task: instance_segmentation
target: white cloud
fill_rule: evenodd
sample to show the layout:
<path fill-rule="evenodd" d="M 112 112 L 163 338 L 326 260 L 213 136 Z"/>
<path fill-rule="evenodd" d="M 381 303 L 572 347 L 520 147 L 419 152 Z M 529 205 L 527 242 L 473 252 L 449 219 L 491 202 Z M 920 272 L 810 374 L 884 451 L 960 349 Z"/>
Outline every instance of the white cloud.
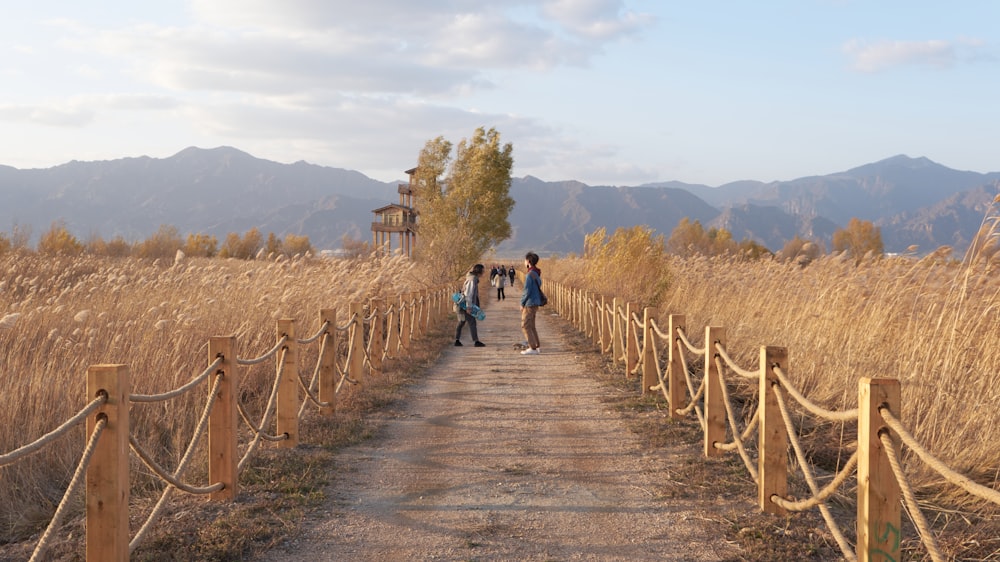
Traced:
<path fill-rule="evenodd" d="M 982 41 L 966 39 L 955 41 L 936 40 L 916 41 L 883 40 L 872 42 L 857 39 L 853 39 L 844 44 L 842 51 L 851 58 L 853 68 L 862 72 L 873 73 L 904 65 L 919 65 L 937 68 L 950 68 L 961 62 L 984 57 L 978 52 L 986 46 Z"/>
<path fill-rule="evenodd" d="M 96 113 L 90 108 L 64 104 L 53 103 L 48 105 L 44 104 L 0 104 L 0 121 L 16 123 L 24 123 L 60 127 L 83 127 L 93 122 Z"/>
<path fill-rule="evenodd" d="M 641 14 L 625 10 L 622 0 L 549 0 L 543 3 L 543 13 L 579 36 L 597 40 L 607 40 L 635 32 L 652 23 L 653 19 L 649 14 Z"/>

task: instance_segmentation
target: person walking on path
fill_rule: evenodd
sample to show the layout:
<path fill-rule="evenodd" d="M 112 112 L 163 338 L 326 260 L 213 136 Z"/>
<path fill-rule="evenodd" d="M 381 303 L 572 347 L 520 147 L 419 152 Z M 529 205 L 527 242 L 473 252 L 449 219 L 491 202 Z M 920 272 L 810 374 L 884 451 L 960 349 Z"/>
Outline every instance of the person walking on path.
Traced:
<path fill-rule="evenodd" d="M 479 279 L 484 272 L 484 266 L 481 264 L 477 264 L 467 273 L 463 288 L 463 292 L 466 304 L 466 308 L 458 310 L 458 317 L 459 321 L 456 330 L 455 346 L 462 346 L 461 337 L 464 326 L 468 323 L 471 336 L 474 342 L 474 347 L 486 347 L 478 338 L 477 321 L 476 317 L 471 314 L 473 304 L 477 307 L 481 306 L 480 304 L 478 287 Z"/>
<path fill-rule="evenodd" d="M 516 274 L 515 269 L 513 265 L 511 265 L 508 270 L 508 273 L 510 281 L 510 286 L 512 287 L 514 286 L 515 276 Z"/>
<path fill-rule="evenodd" d="M 507 284 L 507 276 L 504 274 L 498 274 L 494 280 L 495 286 L 497 290 L 497 301 L 505 300 L 505 294 L 504 289 Z M 499 271 L 505 271 L 502 265 Z"/>
<path fill-rule="evenodd" d="M 529 348 L 522 351 L 521 355 L 536 355 L 540 353 L 539 349 L 540 345 L 538 334 L 536 328 L 536 314 L 542 303 L 541 278 L 541 273 L 537 266 L 539 256 L 533 252 L 528 252 L 525 257 L 525 264 L 527 268 L 521 300 L 521 326 Z"/>

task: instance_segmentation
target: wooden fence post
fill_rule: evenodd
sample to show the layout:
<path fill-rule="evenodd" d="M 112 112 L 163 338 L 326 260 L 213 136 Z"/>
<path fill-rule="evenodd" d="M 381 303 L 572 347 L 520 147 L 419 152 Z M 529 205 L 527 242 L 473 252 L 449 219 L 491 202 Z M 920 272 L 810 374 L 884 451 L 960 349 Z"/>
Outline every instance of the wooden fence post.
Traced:
<path fill-rule="evenodd" d="M 606 296 L 602 294 L 598 303 L 597 304 L 599 311 L 598 317 L 599 321 L 596 337 L 596 341 L 599 353 L 603 355 L 607 347 L 609 331 L 607 328 L 608 324 L 607 305 L 607 300 Z"/>
<path fill-rule="evenodd" d="M 336 410 L 336 388 L 338 381 L 337 365 L 338 343 L 336 319 L 336 309 L 321 309 L 320 314 L 320 324 L 329 323 L 326 333 L 321 337 L 325 339 L 325 346 L 322 346 L 322 354 L 319 360 L 320 369 L 318 379 L 318 400 L 327 406 L 320 406 L 319 411 L 321 415 L 333 415 Z"/>
<path fill-rule="evenodd" d="M 400 296 L 400 343 L 402 350 L 408 352 L 410 346 L 412 326 L 412 318 L 413 314 L 412 303 L 412 293 L 405 293 Z"/>
<path fill-rule="evenodd" d="M 878 410 L 885 405 L 897 419 L 901 419 L 901 395 L 900 382 L 894 379 L 865 378 L 859 380 L 859 420 L 858 432 L 859 460 L 857 472 L 858 487 L 857 514 L 857 555 L 859 562 L 880 562 L 884 560 L 900 560 L 901 528 L 900 488 L 895 478 L 880 439 L 880 433 L 889 432 L 898 459 L 900 452 L 900 439 L 890 432 Z"/>
<path fill-rule="evenodd" d="M 726 435 L 726 416 L 719 369 L 715 359 L 719 355 L 716 351 L 716 343 L 725 346 L 725 329 L 721 327 L 714 327 L 708 326 L 706 330 L 705 343 L 705 385 L 704 411 L 706 426 L 704 440 L 704 456 L 709 457 L 721 456 L 723 451 L 714 447 L 715 443 L 724 444 Z"/>
<path fill-rule="evenodd" d="M 599 353 L 603 354 L 603 327 L 605 323 L 605 315 L 603 303 L 605 297 L 594 292 L 591 308 L 593 312 L 592 341 L 594 346 L 598 348 Z"/>
<path fill-rule="evenodd" d="M 87 440 L 91 436 L 99 419 L 106 419 L 107 423 L 93 453 L 86 475 L 86 560 L 127 562 L 129 557 L 129 371 L 126 365 L 91 365 L 87 375 L 87 403 L 97 397 L 100 392 L 107 392 L 108 400 L 95 413 L 87 418 Z"/>
<path fill-rule="evenodd" d="M 401 345 L 400 338 L 400 305 L 397 304 L 392 307 L 393 309 L 388 315 L 386 326 L 388 332 L 386 344 L 386 348 L 387 354 L 391 357 L 397 357 L 399 349 Z"/>
<path fill-rule="evenodd" d="M 575 324 L 578 332 L 582 334 L 586 334 L 585 307 L 585 303 L 586 293 L 580 289 L 575 289 L 574 308 L 574 312 Z"/>
<path fill-rule="evenodd" d="M 616 366 L 624 354 L 622 347 L 622 327 L 621 316 L 618 315 L 618 297 L 611 300 L 611 364 Z"/>
<path fill-rule="evenodd" d="M 215 401 L 210 414 L 208 425 L 209 485 L 221 481 L 224 485 L 223 489 L 210 494 L 210 499 L 217 501 L 234 501 L 238 494 L 238 460 L 237 437 L 238 421 L 237 399 L 240 379 L 236 359 L 236 336 L 210 337 L 208 349 L 208 359 L 209 365 L 221 357 L 222 361 L 215 374 L 222 374 L 216 395 L 210 398 Z M 215 379 L 210 379 L 208 383 L 210 390 Z"/>
<path fill-rule="evenodd" d="M 780 383 L 774 370 L 777 366 L 784 372 L 789 372 L 789 362 L 786 348 L 781 347 L 761 346 L 760 351 L 760 360 L 758 430 L 759 507 L 764 513 L 783 515 L 787 511 L 769 499 L 773 496 L 787 497 L 787 454 L 788 440 L 786 428 L 774 390 Z"/>
<path fill-rule="evenodd" d="M 626 378 L 633 376 L 634 372 L 638 365 L 639 360 L 637 342 L 636 326 L 632 319 L 633 314 L 638 312 L 638 305 L 634 303 L 626 303 L 626 310 L 625 335 L 625 361 L 626 367 L 625 374 Z"/>
<path fill-rule="evenodd" d="M 365 380 L 364 366 L 365 360 L 365 350 L 364 307 L 363 303 L 351 303 L 349 306 L 349 314 L 353 319 L 350 331 L 349 330 L 350 337 L 349 344 L 351 361 L 348 367 L 348 375 L 353 380 L 357 381 L 359 388 L 363 388 Z"/>
<path fill-rule="evenodd" d="M 287 439 L 278 442 L 278 448 L 293 448 L 297 446 L 299 441 L 298 422 L 298 412 L 300 405 L 298 370 L 297 348 L 294 319 L 279 319 L 277 323 L 277 338 L 279 342 L 283 336 L 287 338 L 283 348 L 284 354 L 283 367 L 279 375 L 279 384 L 276 409 L 277 419 L 276 435 L 287 434 Z"/>
<path fill-rule="evenodd" d="M 656 314 L 656 309 L 649 307 L 645 307 L 643 313 L 643 323 L 642 361 L 641 394 L 643 395 L 653 392 L 649 389 L 658 383 L 657 363 L 655 349 L 655 333 L 652 327 L 652 320 Z"/>
<path fill-rule="evenodd" d="M 431 321 L 430 294 L 428 290 L 425 289 L 420 292 L 421 306 L 421 319 L 420 336 L 423 337 L 429 332 Z"/>
<path fill-rule="evenodd" d="M 684 364 L 680 356 L 681 351 L 678 347 L 679 339 L 677 333 L 678 329 L 685 330 L 686 320 L 685 315 L 669 315 L 668 321 L 670 350 L 668 356 L 668 369 L 667 380 L 670 411 L 671 419 L 680 420 L 683 416 L 677 410 L 681 408 L 684 402 L 686 383 L 686 374 L 684 370 Z"/>
<path fill-rule="evenodd" d="M 382 368 L 382 359 L 384 342 L 383 329 L 384 320 L 382 315 L 385 304 L 385 300 L 381 298 L 372 298 L 369 302 L 369 309 L 372 320 L 371 339 L 369 345 L 369 360 L 372 371 L 380 372 Z"/>

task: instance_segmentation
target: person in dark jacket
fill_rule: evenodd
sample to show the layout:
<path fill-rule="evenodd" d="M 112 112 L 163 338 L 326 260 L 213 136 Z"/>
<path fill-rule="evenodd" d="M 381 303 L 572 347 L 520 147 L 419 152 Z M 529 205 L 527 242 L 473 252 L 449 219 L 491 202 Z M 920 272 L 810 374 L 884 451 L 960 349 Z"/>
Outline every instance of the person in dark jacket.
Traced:
<path fill-rule="evenodd" d="M 475 316 L 471 314 L 472 310 L 472 304 L 479 308 L 480 304 L 478 285 L 479 279 L 483 274 L 485 269 L 482 264 L 477 264 L 467 273 L 463 288 L 463 292 L 465 299 L 466 307 L 458 311 L 458 323 L 456 331 L 455 346 L 462 346 L 461 340 L 461 336 L 464 326 L 468 323 L 471 336 L 474 342 L 474 347 L 486 347 L 478 338 L 477 325 L 477 320 Z"/>
<path fill-rule="evenodd" d="M 522 314 L 521 326 L 529 348 L 522 351 L 521 355 L 536 355 L 540 353 L 540 343 L 535 324 L 536 316 L 538 309 L 542 304 L 541 277 L 541 272 L 537 267 L 539 256 L 533 252 L 528 252 L 525 257 L 525 265 L 527 269 L 524 282 L 524 286 L 520 303 Z"/>

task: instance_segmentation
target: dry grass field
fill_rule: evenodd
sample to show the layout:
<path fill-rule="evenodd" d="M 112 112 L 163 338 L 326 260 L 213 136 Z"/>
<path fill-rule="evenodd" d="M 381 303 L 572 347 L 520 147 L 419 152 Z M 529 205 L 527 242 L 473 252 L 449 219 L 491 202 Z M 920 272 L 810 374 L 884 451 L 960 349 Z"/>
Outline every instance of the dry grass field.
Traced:
<path fill-rule="evenodd" d="M 303 258 L 273 261 L 186 259 L 175 262 L 86 257 L 58 258 L 13 252 L 0 256 L 0 362 L 0 392 L 5 404 L 0 410 L 0 453 L 6 453 L 45 434 L 78 411 L 85 403 L 86 370 L 91 364 L 122 363 L 129 365 L 133 393 L 151 394 L 176 388 L 204 370 L 207 363 L 207 341 L 211 336 L 236 335 L 239 358 L 254 358 L 270 349 L 276 341 L 276 319 L 295 318 L 297 338 L 308 338 L 319 329 L 319 309 L 335 308 L 341 325 L 348 320 L 347 305 L 380 296 L 397 303 L 398 294 L 430 285 L 410 261 L 399 258 L 362 261 Z M 78 428 L 59 441 L 20 462 L 0 469 L 0 543 L 21 539 L 45 527 L 60 499 L 84 444 L 83 428 Z M 133 435 L 167 467 L 178 464 L 205 400 L 201 391 L 166 402 L 133 405 Z M 264 408 L 274 367 L 273 361 L 246 369 L 241 392 L 253 417 Z M 160 486 L 141 463 L 133 462 L 133 495 L 152 495 Z M 204 465 L 189 472 L 192 482 L 204 481 Z M 315 361 L 315 345 L 311 356 L 302 357 L 303 366 Z"/>
<path fill-rule="evenodd" d="M 646 279 L 633 273 L 627 280 L 616 279 L 613 267 L 597 271 L 579 259 L 554 259 L 545 264 L 545 278 L 613 296 L 603 289 L 627 286 L 632 292 L 628 298 L 647 303 L 655 297 L 661 327 L 666 325 L 667 314 L 685 314 L 692 341 L 702 342 L 706 325 L 725 327 L 729 354 L 746 368 L 756 368 L 761 345 L 783 346 L 789 350 L 789 378 L 810 399 L 833 410 L 856 408 L 859 377 L 898 378 L 902 388 L 902 421 L 922 444 L 949 466 L 994 489 L 1000 488 L 1000 408 L 1000 283 L 1000 276 L 986 261 L 969 267 L 939 254 L 921 258 L 893 258 L 857 263 L 834 256 L 825 257 L 804 267 L 771 259 L 748 261 L 725 256 L 670 260 L 668 289 L 657 296 L 649 294 L 662 278 Z M 1000 508 L 954 489 L 910 454 L 905 456 L 907 472 L 938 529 L 949 522 L 990 521 L 995 532 Z M 830 470 L 843 463 L 857 445 L 855 424 L 820 422 L 804 414 L 797 420 L 814 462 Z M 757 390 L 734 380 L 747 397 Z"/>
<path fill-rule="evenodd" d="M 987 486 L 1000 487 L 1000 408 L 1000 373 L 1000 279 L 988 265 L 965 266 L 939 254 L 922 259 L 900 258 L 856 262 L 827 256 L 804 267 L 775 260 L 748 261 L 723 257 L 674 259 L 649 270 L 647 279 L 633 263 L 626 278 L 578 259 L 543 260 L 544 278 L 612 295 L 627 289 L 627 298 L 656 306 L 661 320 L 668 314 L 685 314 L 693 341 L 701 341 L 705 325 L 726 327 L 729 353 L 745 367 L 755 366 L 760 345 L 775 345 L 789 348 L 789 377 L 808 398 L 831 409 L 855 408 L 860 376 L 899 378 L 902 384 L 902 419 L 918 439 L 950 466 Z M 428 286 L 431 277 L 400 258 L 364 261 L 304 259 L 265 261 L 186 259 L 177 263 L 91 257 L 56 258 L 16 252 L 0 255 L 0 349 L 0 392 L 6 405 L 0 409 L 0 453 L 8 452 L 54 428 L 85 404 L 86 367 L 104 362 L 130 365 L 133 393 L 156 393 L 177 387 L 205 369 L 208 337 L 236 334 L 240 358 L 256 357 L 275 344 L 275 320 L 294 317 L 300 339 L 314 334 L 321 308 L 334 308 L 345 322 L 348 304 Z M 85 441 L 81 427 L 60 441 L 21 462 L 0 469 L 0 543 L 22 539 L 44 528 L 60 499 Z M 136 437 L 168 467 L 182 456 L 204 398 L 190 395 L 164 403 L 132 406 Z M 910 456 L 906 467 L 936 527 L 964 520 L 997 522 L 997 509 L 956 491 Z M 848 456 L 855 438 L 853 425 L 816 422 L 804 414 L 799 420 L 812 460 L 831 469 Z M 252 415 L 264 408 L 272 363 L 247 369 L 242 390 Z M 160 485 L 140 463 L 133 462 L 135 496 L 153 496 Z M 189 479 L 203 482 L 204 466 L 192 468 Z M 301 361 L 305 366 L 315 359 L 307 355 Z"/>

